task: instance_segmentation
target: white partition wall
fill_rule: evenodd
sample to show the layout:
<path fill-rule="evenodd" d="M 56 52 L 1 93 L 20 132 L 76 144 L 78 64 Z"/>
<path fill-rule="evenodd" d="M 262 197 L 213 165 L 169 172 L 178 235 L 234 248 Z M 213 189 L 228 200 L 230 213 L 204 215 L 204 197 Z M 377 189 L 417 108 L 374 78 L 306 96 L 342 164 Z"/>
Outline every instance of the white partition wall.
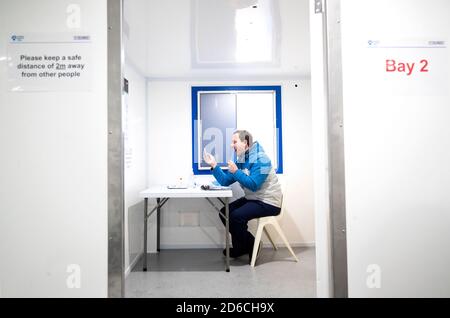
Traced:
<path fill-rule="evenodd" d="M 450 291 L 450 137 L 450 98 L 449 94 L 450 54 L 450 22 L 448 18 L 450 2 L 446 0 L 356 0 L 342 2 L 342 26 L 345 158 L 349 297 L 450 297 Z"/>
<path fill-rule="evenodd" d="M 107 13 L 105 0 L 88 1 L 44 0 L 0 1 L 0 144 L 2 148 L 0 165 L 0 297 L 107 297 L 107 226 L 108 222 L 107 205 Z M 22 55 L 48 57 L 65 57 L 67 61 L 23 61 L 33 65 L 44 65 L 47 72 L 56 75 L 41 75 L 41 71 L 26 70 L 26 74 L 37 73 L 36 78 L 26 79 L 19 71 L 17 61 Z M 68 75 L 69 65 L 84 64 L 83 69 L 72 69 L 80 75 Z M 12 43 L 20 40 L 27 43 Z M 74 59 L 68 63 L 69 56 Z"/>
<path fill-rule="evenodd" d="M 147 0 L 130 0 L 124 1 L 123 14 L 123 42 L 125 54 L 124 76 L 128 82 L 128 90 L 124 92 L 123 109 L 124 143 L 124 197 L 125 213 L 124 217 L 125 265 L 125 273 L 129 273 L 142 254 L 143 248 L 143 239 L 144 219 L 143 215 L 144 207 L 143 200 L 138 197 L 139 192 L 146 189 L 147 181 L 147 105 L 147 80 L 145 74 L 146 56 L 146 50 L 142 40 L 145 36 L 147 30 L 145 26 L 147 15 Z"/>
<path fill-rule="evenodd" d="M 124 149 L 125 159 L 124 163 L 125 197 L 125 230 L 124 234 L 125 244 L 125 270 L 128 273 L 141 254 L 143 249 L 143 217 L 144 205 L 142 200 L 138 196 L 139 192 L 146 189 L 146 165 L 147 167 L 146 154 L 147 147 L 146 140 L 146 129 L 147 125 L 146 108 L 146 80 L 131 63 L 126 63 L 124 75 L 128 82 L 128 93 L 125 94 L 124 103 Z"/>

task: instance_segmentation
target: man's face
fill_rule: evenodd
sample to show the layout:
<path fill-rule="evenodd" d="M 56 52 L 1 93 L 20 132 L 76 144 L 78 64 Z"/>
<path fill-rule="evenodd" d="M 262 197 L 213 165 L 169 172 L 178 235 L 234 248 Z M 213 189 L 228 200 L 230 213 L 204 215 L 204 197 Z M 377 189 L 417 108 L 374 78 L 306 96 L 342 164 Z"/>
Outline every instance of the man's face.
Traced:
<path fill-rule="evenodd" d="M 231 146 L 234 150 L 237 155 L 238 156 L 242 156 L 240 155 L 244 154 L 247 149 L 248 148 L 247 143 L 245 140 L 243 141 L 240 140 L 239 135 L 238 133 L 234 134 L 233 135 L 231 141 Z"/>

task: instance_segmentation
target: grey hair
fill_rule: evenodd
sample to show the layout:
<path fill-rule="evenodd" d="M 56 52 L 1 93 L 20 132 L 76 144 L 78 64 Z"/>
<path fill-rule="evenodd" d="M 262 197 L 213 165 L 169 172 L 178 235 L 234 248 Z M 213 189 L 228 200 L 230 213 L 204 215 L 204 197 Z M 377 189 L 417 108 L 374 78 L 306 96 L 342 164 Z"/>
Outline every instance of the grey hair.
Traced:
<path fill-rule="evenodd" d="M 245 139 L 247 142 L 247 144 L 249 148 L 253 145 L 253 138 L 250 132 L 249 132 L 245 130 L 237 130 L 235 131 L 234 131 L 233 135 L 236 134 L 240 135 L 239 136 L 239 139 L 243 142 Z"/>

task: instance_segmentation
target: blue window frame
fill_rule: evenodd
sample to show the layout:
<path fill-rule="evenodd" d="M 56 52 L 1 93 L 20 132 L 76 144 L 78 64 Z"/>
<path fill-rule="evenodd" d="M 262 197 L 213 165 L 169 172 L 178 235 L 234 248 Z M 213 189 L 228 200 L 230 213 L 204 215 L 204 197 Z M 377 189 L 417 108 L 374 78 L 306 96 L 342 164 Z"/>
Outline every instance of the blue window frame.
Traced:
<path fill-rule="evenodd" d="M 192 166 L 195 175 L 210 174 L 209 166 L 204 162 L 202 154 L 205 149 L 214 155 L 220 167 L 226 169 L 228 160 L 235 160 L 234 155 L 231 150 L 230 143 L 231 137 L 236 128 L 249 130 L 253 135 L 255 141 L 264 134 L 265 141 L 262 145 L 271 159 L 277 173 L 283 173 L 282 144 L 281 86 L 196 86 L 191 89 L 192 99 Z M 251 128 L 247 128 L 247 126 L 253 127 L 260 122 L 265 126 L 260 129 L 260 134 L 255 135 Z M 265 102 L 260 104 L 261 96 Z M 261 113 L 257 108 L 261 105 Z M 266 111 L 262 110 L 263 104 Z"/>

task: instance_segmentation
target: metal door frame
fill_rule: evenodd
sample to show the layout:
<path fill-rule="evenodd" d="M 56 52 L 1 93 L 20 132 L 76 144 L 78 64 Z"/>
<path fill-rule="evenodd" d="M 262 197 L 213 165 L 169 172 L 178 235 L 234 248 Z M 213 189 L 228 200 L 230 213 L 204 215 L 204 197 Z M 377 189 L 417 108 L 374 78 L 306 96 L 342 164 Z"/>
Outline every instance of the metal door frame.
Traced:
<path fill-rule="evenodd" d="M 122 43 L 122 26 L 123 4 L 123 0 L 107 0 L 107 24 L 108 28 L 107 32 L 108 86 L 108 160 L 108 297 L 124 297 L 125 286 L 124 241 L 124 151 L 123 135 L 122 112 L 123 72 L 124 56 Z"/>
<path fill-rule="evenodd" d="M 342 53 L 341 38 L 341 0 L 315 0 L 315 12 L 322 14 L 324 49 L 324 65 L 327 111 L 328 146 L 329 203 L 329 210 L 331 247 L 332 285 L 331 296 L 339 298 L 348 297 L 348 283 L 346 225 L 345 175 L 344 132 L 343 103 Z"/>

